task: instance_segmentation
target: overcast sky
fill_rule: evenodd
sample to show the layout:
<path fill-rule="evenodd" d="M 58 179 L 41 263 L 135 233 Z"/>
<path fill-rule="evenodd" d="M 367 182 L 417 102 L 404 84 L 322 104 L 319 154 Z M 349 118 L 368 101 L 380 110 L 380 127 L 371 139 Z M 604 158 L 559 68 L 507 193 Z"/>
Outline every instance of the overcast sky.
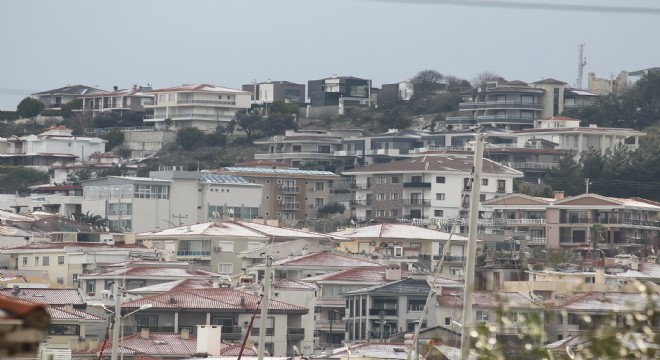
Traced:
<path fill-rule="evenodd" d="M 338 74 L 372 79 L 374 86 L 408 79 L 420 70 L 431 69 L 470 80 L 479 72 L 492 71 L 510 80 L 535 81 L 549 76 L 574 85 L 577 76 L 578 44 L 586 43 L 585 53 L 587 60 L 583 83 L 586 87 L 587 73 L 593 71 L 599 77 L 616 76 L 622 69 L 631 71 L 660 65 L 660 49 L 657 38 L 660 28 L 660 12 L 635 13 L 530 9 L 450 5 L 451 0 L 378 1 L 374 0 L 163 0 L 159 1 L 133 0 L 94 1 L 84 0 L 1 0 L 0 5 L 0 110 L 14 110 L 20 100 L 31 93 L 77 84 L 96 86 L 109 91 L 114 84 L 124 89 L 138 83 L 158 88 L 190 83 L 206 83 L 237 88 L 252 81 L 285 80 L 301 83 Z M 569 4 L 660 8 L 656 0 L 515 0 L 522 3 Z"/>

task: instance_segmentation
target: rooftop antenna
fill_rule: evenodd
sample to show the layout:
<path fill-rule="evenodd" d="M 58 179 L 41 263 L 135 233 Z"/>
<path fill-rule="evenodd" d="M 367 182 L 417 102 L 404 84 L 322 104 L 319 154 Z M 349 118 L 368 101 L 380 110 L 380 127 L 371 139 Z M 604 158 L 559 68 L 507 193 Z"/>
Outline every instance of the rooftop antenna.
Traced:
<path fill-rule="evenodd" d="M 582 85 L 583 73 L 584 68 L 587 63 L 586 61 L 586 57 L 584 57 L 584 49 L 585 45 L 586 44 L 583 43 L 579 44 L 579 49 L 578 70 L 578 74 L 576 83 L 575 87 L 578 89 L 582 89 Z"/>

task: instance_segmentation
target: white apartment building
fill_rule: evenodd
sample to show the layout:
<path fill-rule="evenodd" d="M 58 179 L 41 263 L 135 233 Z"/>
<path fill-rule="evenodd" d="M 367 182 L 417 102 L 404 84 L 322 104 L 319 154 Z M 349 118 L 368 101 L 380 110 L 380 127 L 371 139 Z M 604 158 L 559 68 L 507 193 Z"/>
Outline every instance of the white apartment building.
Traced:
<path fill-rule="evenodd" d="M 593 149 L 600 151 L 603 155 L 608 151 L 613 150 L 617 144 L 624 144 L 632 151 L 636 150 L 639 146 L 639 138 L 647 133 L 628 128 L 615 128 L 597 127 L 595 124 L 588 127 L 580 127 L 580 120 L 568 117 L 562 117 L 555 116 L 534 121 L 535 128 L 516 131 L 512 134 L 518 137 L 518 146 L 525 146 L 525 143 L 531 138 L 547 140 L 559 144 L 555 149 L 571 151 L 578 157 L 581 152 Z"/>
<path fill-rule="evenodd" d="M 160 228 L 168 228 L 202 222 L 232 214 L 235 218 L 250 219 L 258 217 L 260 213 L 262 193 L 262 186 L 250 183 L 238 176 L 225 176 L 175 170 L 153 172 L 150 177 L 109 177 L 85 181 L 82 183 L 83 191 L 82 212 L 88 212 L 108 218 L 110 229 L 121 231 L 144 232 Z"/>
<path fill-rule="evenodd" d="M 218 125 L 225 124 L 232 120 L 239 109 L 250 109 L 252 93 L 224 87 L 205 84 L 194 84 L 155 90 L 150 93 L 155 95 L 154 100 L 145 102 L 143 106 L 147 109 L 153 109 L 153 115 L 145 115 L 144 123 L 152 123 L 158 128 L 166 127 L 165 120 L 170 118 L 175 128 L 196 127 L 206 132 L 213 132 Z"/>
<path fill-rule="evenodd" d="M 468 156 L 463 157 L 443 155 L 427 156 L 362 167 L 343 172 L 344 176 L 352 176 L 354 180 L 355 197 L 351 202 L 352 213 L 359 219 L 387 218 L 392 219 L 433 219 L 437 222 L 456 217 L 467 217 L 469 205 L 470 187 L 473 158 Z M 480 202 L 513 192 L 513 179 L 522 177 L 522 172 L 484 158 Z M 480 207 L 479 212 L 482 217 L 489 217 L 490 210 Z"/>

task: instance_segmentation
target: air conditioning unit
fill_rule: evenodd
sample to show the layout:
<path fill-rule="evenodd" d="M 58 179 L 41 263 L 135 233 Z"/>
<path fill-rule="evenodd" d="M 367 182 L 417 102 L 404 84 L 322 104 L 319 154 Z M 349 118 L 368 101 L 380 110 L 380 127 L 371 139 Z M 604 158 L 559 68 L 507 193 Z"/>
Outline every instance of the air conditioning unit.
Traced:
<path fill-rule="evenodd" d="M 222 247 L 220 246 L 215 246 L 214 249 L 215 252 L 220 252 L 222 251 Z"/>

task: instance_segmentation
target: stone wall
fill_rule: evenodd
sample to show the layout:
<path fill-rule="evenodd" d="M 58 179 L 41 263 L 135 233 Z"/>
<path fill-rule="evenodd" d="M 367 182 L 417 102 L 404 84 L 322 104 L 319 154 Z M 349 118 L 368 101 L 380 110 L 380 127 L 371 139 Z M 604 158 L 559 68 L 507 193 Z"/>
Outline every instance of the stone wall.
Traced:
<path fill-rule="evenodd" d="M 125 138 L 123 145 L 128 147 L 131 151 L 131 158 L 144 158 L 154 154 L 158 151 L 165 145 L 174 142 L 176 138 L 176 132 L 171 130 L 124 130 Z"/>
<path fill-rule="evenodd" d="M 594 72 L 588 72 L 588 91 L 595 94 L 600 95 L 607 95 L 612 94 L 616 96 L 620 96 L 628 90 L 628 72 L 624 70 L 614 79 L 597 78 Z"/>

